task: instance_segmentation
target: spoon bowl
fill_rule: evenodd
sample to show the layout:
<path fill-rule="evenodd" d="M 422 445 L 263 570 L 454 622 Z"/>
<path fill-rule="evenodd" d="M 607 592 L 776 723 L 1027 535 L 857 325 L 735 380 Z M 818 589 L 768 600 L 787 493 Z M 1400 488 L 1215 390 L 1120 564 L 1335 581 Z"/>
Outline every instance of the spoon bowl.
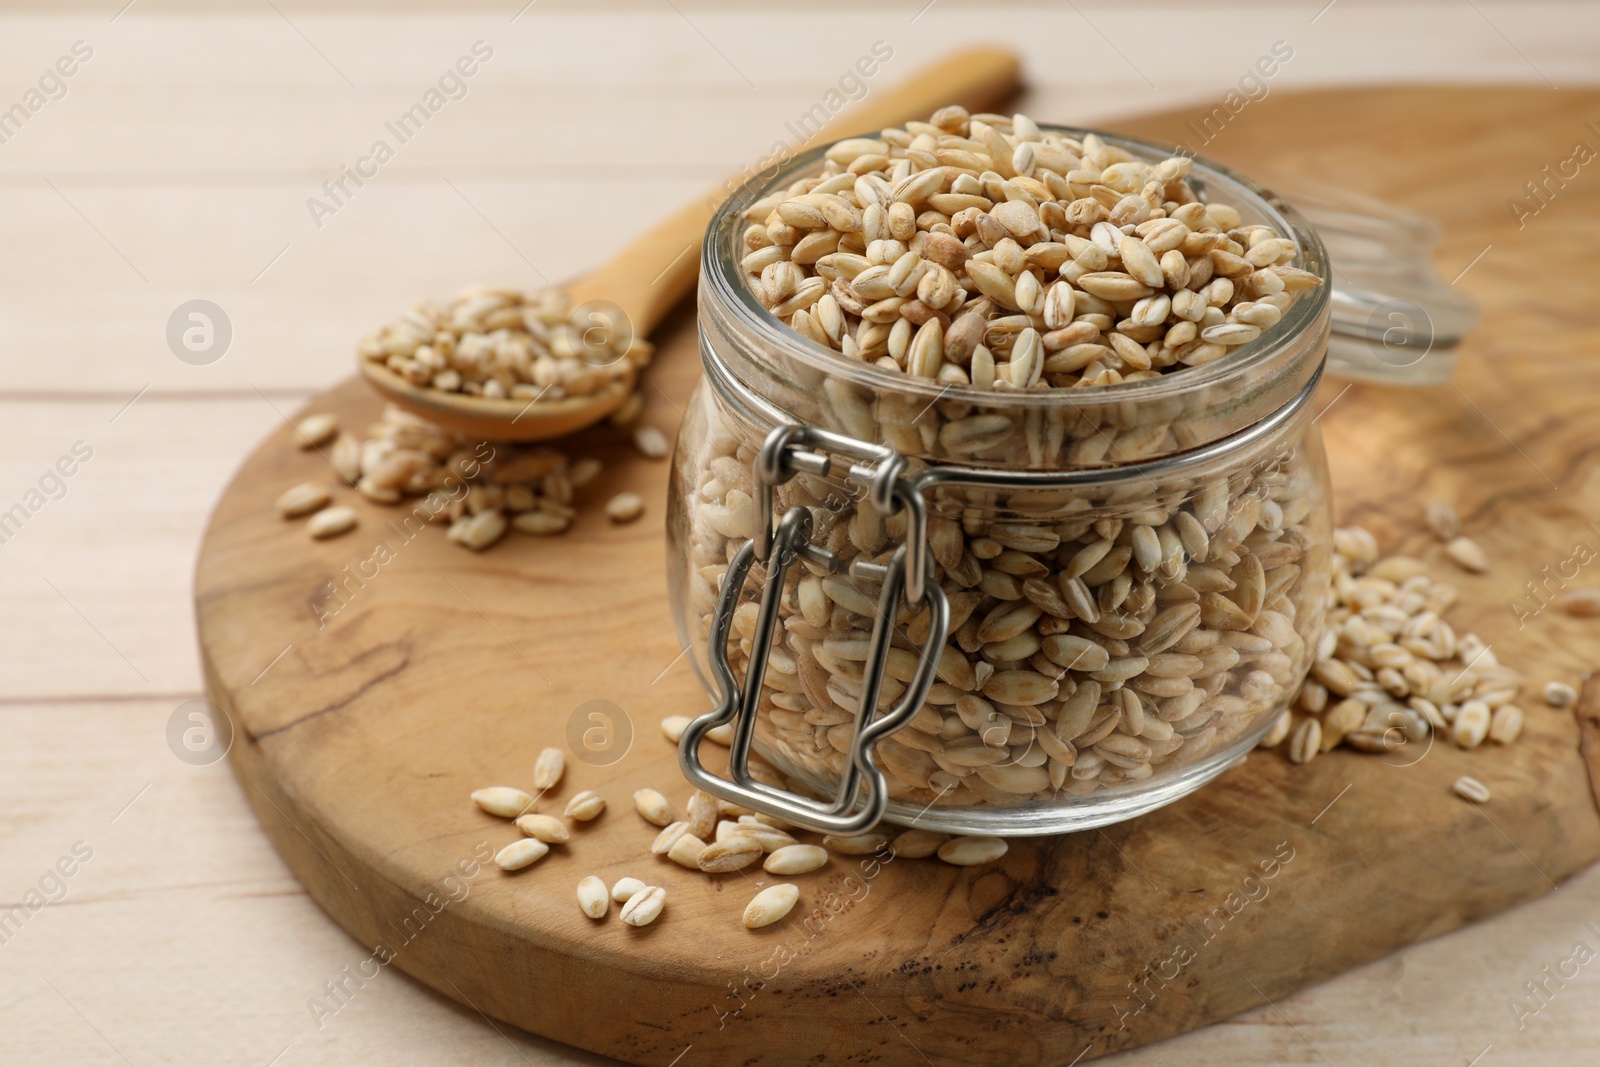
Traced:
<path fill-rule="evenodd" d="M 475 439 L 514 442 L 536 441 L 562 436 L 590 426 L 612 414 L 626 401 L 637 383 L 637 371 L 630 367 L 627 373 L 590 394 L 553 399 L 489 398 L 414 385 L 379 362 L 358 359 L 363 378 L 395 405 L 442 427 Z"/>

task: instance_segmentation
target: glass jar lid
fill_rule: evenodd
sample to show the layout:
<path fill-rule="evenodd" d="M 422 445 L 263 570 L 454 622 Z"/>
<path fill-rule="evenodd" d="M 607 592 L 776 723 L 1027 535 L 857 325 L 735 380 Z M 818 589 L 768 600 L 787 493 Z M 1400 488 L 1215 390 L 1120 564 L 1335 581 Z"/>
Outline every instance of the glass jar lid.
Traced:
<path fill-rule="evenodd" d="M 1293 179 L 1274 186 L 1313 225 L 1324 243 L 1332 271 L 1331 322 L 1328 364 L 1329 374 L 1386 384 L 1427 385 L 1447 381 L 1453 373 L 1459 343 L 1478 321 L 1476 303 L 1439 276 L 1430 257 L 1444 233 L 1436 222 L 1416 212 L 1343 189 Z"/>

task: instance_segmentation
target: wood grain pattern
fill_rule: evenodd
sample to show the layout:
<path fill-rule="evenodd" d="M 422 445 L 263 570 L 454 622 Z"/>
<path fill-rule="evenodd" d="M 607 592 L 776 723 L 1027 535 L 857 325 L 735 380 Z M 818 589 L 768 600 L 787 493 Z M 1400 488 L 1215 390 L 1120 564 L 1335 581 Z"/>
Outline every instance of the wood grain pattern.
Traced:
<path fill-rule="evenodd" d="M 601 787 L 614 809 L 563 851 L 518 877 L 483 876 L 400 950 L 395 966 L 487 1014 L 635 1063 L 666 1063 L 688 1045 L 714 1058 L 762 1050 L 770 1063 L 819 1057 L 886 1062 L 1055 1063 L 1137 1045 L 1225 1017 L 1538 894 L 1600 855 L 1600 828 L 1573 718 L 1532 707 L 1526 735 L 1512 750 L 1463 753 L 1440 746 L 1409 767 L 1341 752 L 1295 771 L 1274 754 L 1259 754 L 1196 796 L 1132 823 L 1074 837 L 1017 843 L 996 868 L 962 872 L 919 861 L 889 863 L 811 939 L 792 920 L 753 936 L 735 925 L 752 888 L 738 874 L 711 879 L 658 868 L 625 798 L 640 783 L 684 793 L 655 718 L 705 702 L 677 654 L 661 590 L 660 526 L 609 527 L 593 512 L 564 540 L 514 541 L 473 557 L 425 531 L 318 632 L 306 598 L 382 534 L 383 510 L 363 505 L 364 527 L 340 541 L 314 545 L 267 509 L 280 487 L 318 470 L 279 433 L 249 460 L 216 511 L 196 577 L 197 607 L 208 687 L 244 729 L 233 760 L 265 828 L 321 905 L 365 943 L 386 939 L 458 860 L 511 835 L 464 802 L 467 790 L 497 781 L 525 785 L 533 754 L 584 700 L 608 699 L 629 713 L 638 734 L 628 757 L 605 771 L 575 763 L 562 793 Z M 1568 228 L 1516 228 L 1503 202 L 1598 102 L 1596 94 L 1406 89 L 1273 97 L 1209 149 L 1249 173 L 1300 168 L 1431 212 L 1453 235 L 1441 253 L 1486 310 L 1456 384 L 1416 393 L 1332 385 L 1322 399 L 1342 518 L 1372 523 L 1385 542 L 1438 556 L 1419 529 L 1422 500 L 1451 498 L 1499 564 L 1488 576 L 1463 578 L 1459 620 L 1532 677 L 1570 676 L 1594 659 L 1595 640 L 1579 621 L 1541 612 L 1521 630 L 1505 605 L 1528 573 L 1564 557 L 1594 511 L 1593 444 L 1581 419 L 1585 392 L 1600 383 L 1555 278 L 1582 276 L 1580 233 L 1596 215 L 1567 212 Z M 657 876 L 670 891 L 667 917 L 645 932 L 589 924 L 570 902 L 577 877 Z M 594 499 L 624 486 L 645 492 L 659 521 L 664 467 L 633 460 L 601 432 L 587 443 L 614 461 Z M 652 375 L 663 425 L 694 379 L 693 347 L 682 334 L 667 340 Z M 376 403 L 353 383 L 320 401 L 359 425 Z M 1496 794 L 1487 810 L 1455 801 L 1447 785 L 1462 772 L 1482 778 Z M 1190 112 L 1121 125 L 1124 132 L 1178 141 Z M 807 905 L 844 886 L 845 861 L 801 883 Z M 250 684 L 266 653 L 288 641 L 295 647 L 262 682 Z M 785 943 L 797 957 L 736 992 Z M 595 1003 L 623 1006 L 605 1027 L 591 1013 Z"/>

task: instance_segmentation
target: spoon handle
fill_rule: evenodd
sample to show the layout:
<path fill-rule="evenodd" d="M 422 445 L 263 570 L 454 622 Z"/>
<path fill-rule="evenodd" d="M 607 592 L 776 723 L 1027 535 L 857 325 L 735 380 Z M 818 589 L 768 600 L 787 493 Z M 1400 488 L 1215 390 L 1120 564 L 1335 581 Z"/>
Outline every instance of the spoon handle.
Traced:
<path fill-rule="evenodd" d="M 749 174 L 744 173 L 683 208 L 629 244 L 604 265 L 569 286 L 574 304 L 601 298 L 619 306 L 629 318 L 636 336 L 646 337 L 693 288 L 700 264 L 700 245 L 705 228 L 717 206 Z M 833 122 L 808 141 L 789 150 L 791 154 L 856 133 L 872 131 L 927 116 L 938 107 L 957 103 L 977 111 L 997 105 L 1020 87 L 1018 56 L 1007 49 L 980 47 L 955 52 L 922 69 L 903 83 L 871 94 L 862 104 Z"/>

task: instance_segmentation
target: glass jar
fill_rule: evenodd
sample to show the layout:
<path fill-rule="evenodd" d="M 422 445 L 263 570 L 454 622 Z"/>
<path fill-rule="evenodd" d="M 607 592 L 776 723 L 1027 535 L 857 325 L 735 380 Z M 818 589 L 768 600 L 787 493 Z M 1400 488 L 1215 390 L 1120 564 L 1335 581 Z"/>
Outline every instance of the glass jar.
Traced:
<path fill-rule="evenodd" d="M 1186 795 L 1244 757 L 1291 702 L 1314 656 L 1328 589 L 1331 549 L 1329 480 L 1310 400 L 1323 367 L 1329 330 L 1328 270 L 1321 242 L 1291 206 L 1242 177 L 1196 160 L 1190 182 L 1201 198 L 1234 205 L 1246 224 L 1267 223 L 1299 245 L 1295 265 L 1320 277 L 1263 336 L 1213 362 L 1134 382 L 1073 389 L 987 390 L 908 376 L 844 358 L 777 321 L 752 295 L 738 262 L 745 207 L 821 167 L 821 148 L 740 189 L 713 218 L 704 245 L 698 320 L 705 371 L 679 433 L 669 496 L 669 576 L 678 631 L 717 706 L 684 731 L 680 763 L 697 787 L 822 832 L 854 833 L 883 820 L 960 833 L 1037 834 L 1083 829 L 1132 817 Z M 731 761 L 725 778 L 700 762 L 700 738 L 725 726 Z M 1170 154 L 1155 145 L 1102 135 L 1104 140 L 1154 164 Z"/>

